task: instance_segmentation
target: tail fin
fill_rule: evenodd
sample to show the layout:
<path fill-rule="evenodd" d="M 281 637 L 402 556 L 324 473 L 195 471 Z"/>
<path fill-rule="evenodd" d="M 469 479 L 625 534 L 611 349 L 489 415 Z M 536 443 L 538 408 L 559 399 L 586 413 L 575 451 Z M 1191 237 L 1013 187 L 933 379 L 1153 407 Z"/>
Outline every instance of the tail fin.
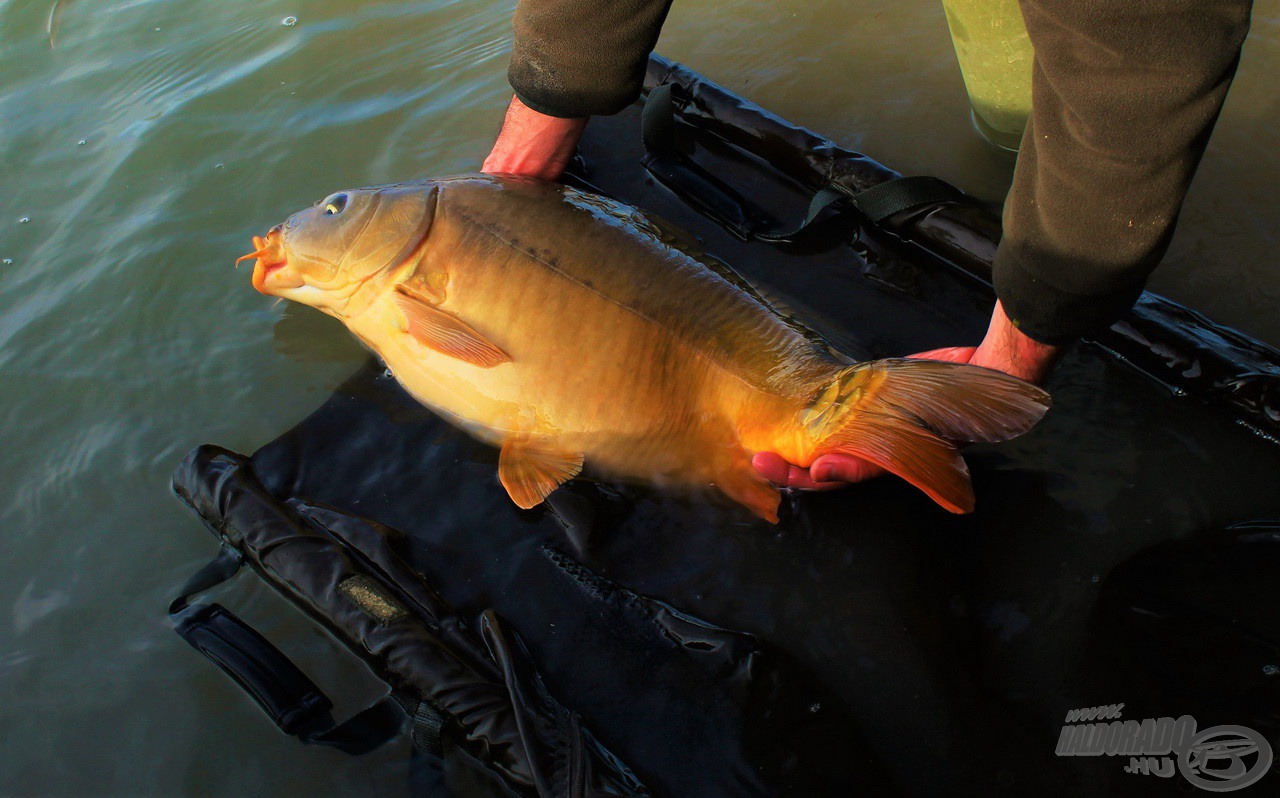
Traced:
<path fill-rule="evenodd" d="M 955 442 L 999 442 L 1018 436 L 1036 424 L 1052 404 L 1047 393 L 1035 386 L 997 371 L 969 365 L 927 360 L 891 359 L 864 363 L 842 370 L 802 419 L 817 444 L 815 454 L 844 453 L 863 458 L 909 481 L 951 512 L 962 513 L 973 510 L 974 498 L 967 468 L 956 448 Z"/>

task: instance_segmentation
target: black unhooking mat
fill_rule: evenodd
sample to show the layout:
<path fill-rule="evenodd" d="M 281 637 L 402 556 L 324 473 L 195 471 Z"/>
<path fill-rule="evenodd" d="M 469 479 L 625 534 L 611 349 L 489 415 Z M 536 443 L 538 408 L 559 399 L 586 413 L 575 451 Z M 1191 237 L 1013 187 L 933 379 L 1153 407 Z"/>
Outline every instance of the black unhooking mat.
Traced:
<path fill-rule="evenodd" d="M 174 476 L 175 491 L 222 539 L 222 554 L 188 584 L 172 608 L 180 633 L 232 675 L 287 733 L 359 754 L 403 729 L 423 754 L 466 764 L 465 794 L 581 796 L 1170 794 L 1185 782 L 1124 772 L 1127 757 L 1056 755 L 1066 712 L 1124 702 L 1124 719 L 1194 716 L 1201 727 L 1239 723 L 1275 738 L 1280 729 L 1280 525 L 1255 520 L 1280 514 L 1280 354 L 1164 300 L 1146 294 L 1133 313 L 1104 336 L 1073 348 L 1048 383 L 1056 407 L 1034 432 L 1009 444 L 968 449 L 979 505 L 971 516 L 953 517 L 898 480 L 879 479 L 836 492 L 788 496 L 777 528 L 717 501 L 578 479 L 533 511 L 515 509 L 496 480 L 496 454 L 416 405 L 374 362 L 352 377 L 314 414 L 248 458 L 210 445 L 191 452 Z M 993 298 L 984 277 L 999 234 L 999 216 L 935 180 L 911 179 L 792 126 L 678 66 L 654 57 L 643 137 L 640 107 L 591 124 L 570 180 L 646 209 L 682 227 L 793 315 L 854 357 L 893 356 L 980 340 Z M 259 635 L 217 604 L 189 603 L 189 597 L 232 575 L 243 562 L 331 632 L 392 688 L 388 699 L 339 725 L 323 692 Z"/>

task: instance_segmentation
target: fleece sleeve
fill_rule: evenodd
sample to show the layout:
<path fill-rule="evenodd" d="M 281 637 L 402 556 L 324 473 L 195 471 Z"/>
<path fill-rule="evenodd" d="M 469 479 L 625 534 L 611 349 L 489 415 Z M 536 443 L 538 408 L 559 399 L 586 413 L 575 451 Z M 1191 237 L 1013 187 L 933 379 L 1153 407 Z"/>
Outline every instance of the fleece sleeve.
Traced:
<path fill-rule="evenodd" d="M 1168 246 L 1181 206 L 1235 72 L 1250 20 L 1251 0 L 1020 0 L 1034 50 L 1032 115 L 1022 141 L 1013 183 L 1004 211 L 1004 236 L 995 258 L 994 281 L 1006 313 L 1027 335 L 1046 343 L 1061 343 L 1108 328 L 1132 306 Z"/>
<path fill-rule="evenodd" d="M 520 100 L 533 110 L 556 117 L 578 117 L 616 113 L 634 101 L 640 93 L 648 57 L 655 45 L 672 0 L 519 0 L 514 17 L 514 48 L 507 77 Z"/>

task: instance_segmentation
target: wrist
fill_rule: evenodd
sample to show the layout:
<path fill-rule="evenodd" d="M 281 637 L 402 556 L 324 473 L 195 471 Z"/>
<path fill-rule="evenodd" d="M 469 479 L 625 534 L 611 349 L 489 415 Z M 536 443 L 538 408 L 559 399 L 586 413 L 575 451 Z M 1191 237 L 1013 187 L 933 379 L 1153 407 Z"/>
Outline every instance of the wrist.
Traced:
<path fill-rule="evenodd" d="M 1019 330 L 1016 325 L 1006 314 L 1001 303 L 997 300 L 986 336 L 976 351 L 970 363 L 999 370 L 1033 383 L 1038 383 L 1044 380 L 1061 353 L 1062 348 L 1037 341 Z"/>
<path fill-rule="evenodd" d="M 486 173 L 516 175 L 546 180 L 556 180 L 568 164 L 588 119 L 584 118 L 562 118 L 543 114 L 528 107 L 514 96 L 507 111 L 501 131 L 490 154 L 481 168 Z"/>

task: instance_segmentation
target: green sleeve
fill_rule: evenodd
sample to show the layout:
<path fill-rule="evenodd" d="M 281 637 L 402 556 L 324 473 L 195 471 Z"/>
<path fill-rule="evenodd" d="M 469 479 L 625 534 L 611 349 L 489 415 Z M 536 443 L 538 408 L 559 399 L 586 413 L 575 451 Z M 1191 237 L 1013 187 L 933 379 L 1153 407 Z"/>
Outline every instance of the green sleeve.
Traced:
<path fill-rule="evenodd" d="M 519 0 L 514 17 L 514 47 L 508 73 L 509 81 L 521 101 L 535 111 L 559 117 L 577 117 L 617 113 L 639 96 L 648 57 L 655 45 L 672 0 Z"/>
<path fill-rule="evenodd" d="M 1060 343 L 1101 331 L 1119 319 L 1136 301 L 1146 280 L 1167 249 L 1180 209 L 1232 80 L 1250 21 L 1251 0 L 1020 0 L 1036 56 L 1033 68 L 1033 112 L 1024 136 L 1004 217 L 1004 236 L 995 258 L 994 281 L 1004 308 L 1020 329 L 1041 342 Z"/>

